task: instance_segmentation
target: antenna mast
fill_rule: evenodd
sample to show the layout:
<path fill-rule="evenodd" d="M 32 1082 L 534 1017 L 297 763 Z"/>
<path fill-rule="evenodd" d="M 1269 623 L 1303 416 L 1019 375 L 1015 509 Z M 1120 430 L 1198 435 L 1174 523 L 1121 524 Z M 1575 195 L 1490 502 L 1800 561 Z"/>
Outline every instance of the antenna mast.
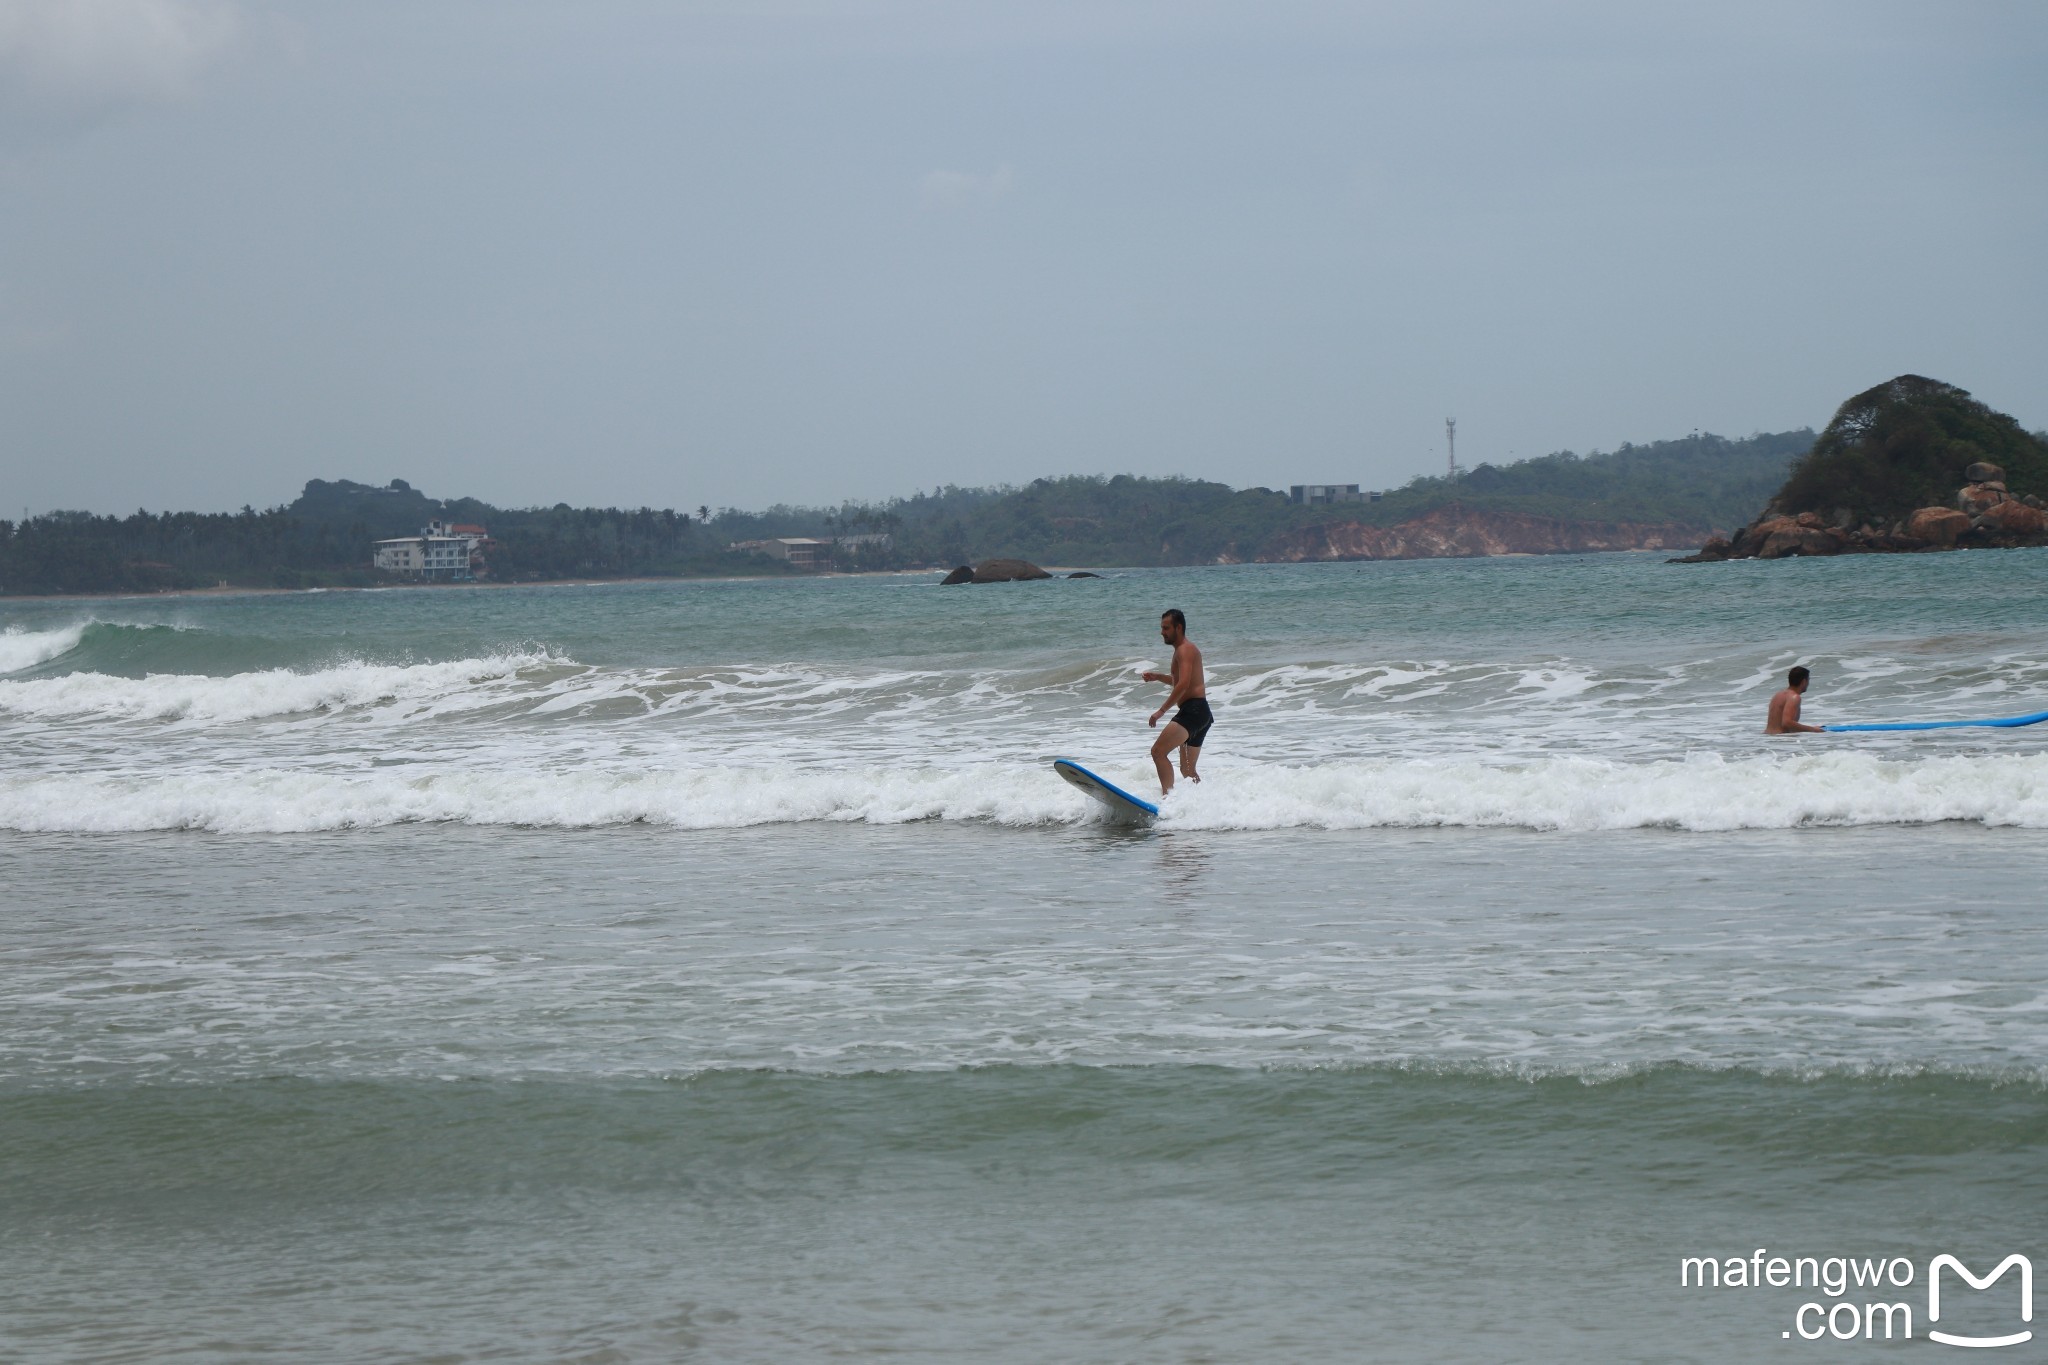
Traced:
<path fill-rule="evenodd" d="M 1446 427 L 1448 458 L 1448 479 L 1455 480 L 1459 473 L 1455 455 L 1455 432 L 1456 422 L 1454 418 L 1447 418 L 1445 423 Z"/>

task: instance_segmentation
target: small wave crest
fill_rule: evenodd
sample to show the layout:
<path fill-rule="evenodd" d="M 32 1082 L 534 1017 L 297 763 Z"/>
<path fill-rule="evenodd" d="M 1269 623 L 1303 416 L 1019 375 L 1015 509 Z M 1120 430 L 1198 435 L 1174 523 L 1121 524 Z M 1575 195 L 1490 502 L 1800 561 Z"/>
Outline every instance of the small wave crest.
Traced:
<path fill-rule="evenodd" d="M 77 647 L 90 623 L 81 623 L 53 630 L 30 631 L 17 626 L 11 626 L 0 632 L 0 674 L 9 674 L 31 668 L 67 653 Z"/>
<path fill-rule="evenodd" d="M 1098 819 L 1101 809 L 1038 765 L 982 764 L 949 769 L 727 767 L 642 771 L 395 767 L 367 773 L 262 769 L 161 775 L 21 774 L 0 777 L 0 827 L 29 831 L 207 830 L 225 832 L 300 832 L 432 822 L 562 828 L 647 824 L 683 830 L 822 821 L 885 824 L 938 820 L 1029 826 L 1078 824 Z M 1706 753 L 1682 761 L 1629 763 L 1566 757 L 1505 765 L 1412 761 L 1219 767 L 1201 787 L 1181 786 L 1165 804 L 1160 828 L 1174 831 L 1454 827 L 1576 832 L 1646 829 L 1717 831 L 1966 822 L 2048 829 L 2048 755 L 1948 756 L 1900 760 L 1850 753 L 1732 760 Z M 1150 774 L 1126 764 L 1108 775 L 1142 792 Z"/>
<path fill-rule="evenodd" d="M 59 719 L 241 721 L 398 702 L 429 702 L 488 682 L 510 680 L 526 669 L 561 666 L 568 662 L 543 652 L 529 651 L 435 663 L 397 664 L 350 662 L 319 670 L 268 669 L 223 676 L 153 673 L 137 679 L 95 672 L 76 672 L 48 678 L 0 680 L 0 714 L 46 720 Z"/>

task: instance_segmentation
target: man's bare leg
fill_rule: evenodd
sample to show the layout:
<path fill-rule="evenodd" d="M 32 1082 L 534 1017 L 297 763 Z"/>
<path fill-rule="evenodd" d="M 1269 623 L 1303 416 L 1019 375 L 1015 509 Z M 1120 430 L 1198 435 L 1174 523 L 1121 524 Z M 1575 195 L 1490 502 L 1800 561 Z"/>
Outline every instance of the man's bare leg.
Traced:
<path fill-rule="evenodd" d="M 1151 750 L 1161 785 L 1162 795 L 1170 793 L 1174 784 L 1174 776 L 1171 759 L 1174 750 L 1183 746 L 1188 734 L 1185 727 L 1176 722 L 1168 722 L 1162 729 Z"/>
<path fill-rule="evenodd" d="M 1180 765 L 1181 775 L 1198 785 L 1200 781 L 1196 768 L 1201 751 L 1199 747 L 1183 743 L 1180 750 Z"/>

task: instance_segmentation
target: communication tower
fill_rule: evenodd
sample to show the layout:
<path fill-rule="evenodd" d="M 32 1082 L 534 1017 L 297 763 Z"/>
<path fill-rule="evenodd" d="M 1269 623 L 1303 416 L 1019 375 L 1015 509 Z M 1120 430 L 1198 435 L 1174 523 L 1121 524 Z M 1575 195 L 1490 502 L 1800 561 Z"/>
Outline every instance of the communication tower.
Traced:
<path fill-rule="evenodd" d="M 1455 432 L 1456 422 L 1454 418 L 1446 418 L 1446 424 L 1448 460 L 1448 479 L 1455 480 L 1459 473 L 1455 455 Z"/>

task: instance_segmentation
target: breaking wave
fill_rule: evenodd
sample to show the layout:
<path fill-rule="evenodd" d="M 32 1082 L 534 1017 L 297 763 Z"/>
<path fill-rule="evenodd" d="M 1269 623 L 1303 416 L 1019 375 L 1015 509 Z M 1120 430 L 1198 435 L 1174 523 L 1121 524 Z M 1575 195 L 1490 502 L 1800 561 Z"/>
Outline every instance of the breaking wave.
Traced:
<path fill-rule="evenodd" d="M 1039 765 L 1002 763 L 944 769 L 721 767 L 645 771 L 448 769 L 419 764 L 343 772 L 270 768 L 171 775 L 15 774 L 0 776 L 0 828 L 28 831 L 141 831 L 300 832 L 439 822 L 492 826 L 583 828 L 643 824 L 676 829 L 708 829 L 822 821 L 879 824 L 963 820 L 1015 827 L 1077 825 L 1098 820 L 1101 809 Z M 1732 760 L 1708 753 L 1681 760 L 1626 763 L 1568 756 L 1514 764 L 1422 761 L 1346 762 L 1308 767 L 1218 764 L 1199 788 L 1183 785 L 1167 802 L 1159 827 L 1167 831 L 1461 827 L 1577 832 L 1647 829 L 1718 831 L 1969 822 L 1989 826 L 2048 828 L 2048 754 L 1892 759 L 1863 752 Z M 1106 774 L 1142 793 L 1150 773 L 1129 763 Z"/>
<path fill-rule="evenodd" d="M 231 722 L 391 703 L 428 703 L 468 690 L 479 705 L 500 699 L 478 689 L 484 684 L 510 682 L 523 670 L 564 664 L 546 652 L 530 651 L 435 663 L 409 664 L 344 663 L 336 667 L 307 671 L 278 668 L 222 676 L 182 673 L 126 677 L 96 672 L 73 672 L 54 677 L 0 681 L 0 714 L 34 719 L 169 720 Z"/>
<path fill-rule="evenodd" d="M 276 663 L 280 645 L 196 630 L 91 623 L 62 630 L 0 634 L 0 719 L 81 726 L 176 722 L 210 726 L 320 715 L 403 725 L 460 717 L 510 721 L 691 722 L 691 745 L 751 742 L 764 725 L 797 740 L 794 727 L 836 719 L 831 737 L 916 764 L 932 755 L 995 749 L 995 758 L 1025 757 L 1011 740 L 1020 730 L 1068 744 L 1129 744 L 1154 694 L 1138 679 L 1144 660 L 1092 658 L 1030 669 L 860 668 L 785 661 L 626 667 L 586 664 L 538 642 L 487 646 L 453 659 L 309 657 L 292 665 Z M 1394 749 L 1413 757 L 1420 741 L 1448 759 L 1483 748 L 1537 758 L 1563 750 L 1634 759 L 1680 757 L 1690 743 L 1751 742 L 1776 672 L 1773 660 L 1743 655 L 1648 666 L 1601 667 L 1557 657 L 1501 663 L 1420 659 L 1217 668 L 1209 679 L 1230 753 L 1304 764 Z M 2048 694 L 2048 661 L 2008 658 L 1972 665 L 1878 657 L 1845 657 L 1830 664 L 1825 720 L 1896 720 L 2036 709 Z M 269 656 L 264 667 L 237 669 L 218 666 L 244 653 Z M 990 728 L 992 706 L 1023 722 Z M 727 747 L 725 761 L 750 761 L 758 755 Z M 700 728 L 705 721 L 733 727 L 717 736 Z M 185 667 L 160 668 L 174 653 Z"/>
<path fill-rule="evenodd" d="M 11 674 L 33 667 L 65 654 L 77 647 L 87 628 L 86 623 L 54 630 L 31 631 L 11 626 L 0 632 L 0 674 Z"/>

